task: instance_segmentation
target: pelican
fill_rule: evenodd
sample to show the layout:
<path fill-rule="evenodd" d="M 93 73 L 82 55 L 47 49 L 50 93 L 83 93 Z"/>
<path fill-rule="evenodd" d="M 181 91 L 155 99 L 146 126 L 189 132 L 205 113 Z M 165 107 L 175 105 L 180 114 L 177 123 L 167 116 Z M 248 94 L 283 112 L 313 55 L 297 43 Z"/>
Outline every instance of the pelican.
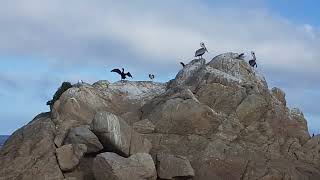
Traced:
<path fill-rule="evenodd" d="M 249 61 L 250 66 L 254 67 L 255 65 L 257 69 L 256 58 L 255 53 L 256 52 L 252 51 L 251 52 L 253 58 L 254 59 L 250 60 Z"/>
<path fill-rule="evenodd" d="M 149 74 L 149 77 L 152 81 L 155 77 L 155 75 L 151 74 Z"/>
<path fill-rule="evenodd" d="M 132 76 L 130 72 L 124 73 L 124 69 L 123 67 L 121 72 L 119 69 L 114 69 L 110 72 L 115 72 L 119 74 L 121 76 L 121 80 L 122 80 L 126 79 L 126 75 L 127 76 L 132 78 Z"/>
<path fill-rule="evenodd" d="M 207 48 L 206 48 L 204 43 L 202 41 L 200 44 L 201 48 L 196 51 L 195 53 L 195 57 L 201 57 L 202 59 L 202 55 L 206 52 L 208 52 Z"/>

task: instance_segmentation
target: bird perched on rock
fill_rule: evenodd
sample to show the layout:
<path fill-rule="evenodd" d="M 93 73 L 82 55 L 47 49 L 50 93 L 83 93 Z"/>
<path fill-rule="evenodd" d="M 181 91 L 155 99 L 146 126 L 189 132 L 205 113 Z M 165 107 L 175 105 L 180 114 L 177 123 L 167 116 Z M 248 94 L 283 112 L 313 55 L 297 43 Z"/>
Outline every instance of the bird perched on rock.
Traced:
<path fill-rule="evenodd" d="M 253 51 L 251 52 L 253 59 L 249 60 L 249 62 L 250 66 L 254 67 L 255 65 L 257 69 L 256 58 L 255 53 Z"/>
<path fill-rule="evenodd" d="M 245 57 L 245 53 L 242 53 L 238 55 L 237 58 L 238 59 L 243 59 Z"/>
<path fill-rule="evenodd" d="M 201 48 L 196 51 L 195 53 L 195 57 L 199 57 L 202 58 L 202 55 L 206 52 L 208 52 L 206 47 L 205 46 L 205 45 L 202 41 L 200 44 Z"/>
<path fill-rule="evenodd" d="M 149 74 L 149 77 L 152 81 L 155 77 L 155 75 L 151 74 Z"/>
<path fill-rule="evenodd" d="M 185 64 L 182 62 L 179 63 L 184 67 L 185 67 Z"/>
<path fill-rule="evenodd" d="M 122 80 L 126 79 L 126 75 L 127 76 L 132 78 L 132 76 L 130 72 L 125 73 L 124 70 L 124 69 L 123 67 L 121 72 L 119 69 L 115 69 L 111 70 L 111 72 L 115 72 L 119 74 L 121 76 L 121 80 Z"/>

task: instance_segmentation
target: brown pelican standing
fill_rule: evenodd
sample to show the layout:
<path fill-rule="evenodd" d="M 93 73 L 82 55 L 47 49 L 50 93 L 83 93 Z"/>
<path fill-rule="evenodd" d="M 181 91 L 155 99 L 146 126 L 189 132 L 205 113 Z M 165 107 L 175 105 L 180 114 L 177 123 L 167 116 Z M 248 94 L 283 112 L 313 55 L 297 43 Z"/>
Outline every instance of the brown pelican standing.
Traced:
<path fill-rule="evenodd" d="M 205 46 L 205 45 L 202 41 L 200 44 L 201 48 L 196 51 L 195 53 L 195 57 L 199 57 L 202 58 L 202 55 L 206 52 L 208 52 L 206 47 Z"/>
<path fill-rule="evenodd" d="M 149 78 L 152 80 L 156 77 L 152 74 L 149 74 Z"/>
<path fill-rule="evenodd" d="M 255 54 L 252 50 L 251 53 L 253 58 L 254 59 L 250 60 L 249 61 L 250 66 L 254 67 L 255 65 L 257 69 L 256 58 Z"/>
<path fill-rule="evenodd" d="M 119 74 L 121 76 L 121 80 L 122 80 L 126 79 L 126 75 L 127 76 L 132 78 L 132 74 L 131 76 L 130 72 L 124 73 L 124 69 L 123 67 L 121 72 L 119 69 L 114 69 L 110 72 L 115 72 Z"/>

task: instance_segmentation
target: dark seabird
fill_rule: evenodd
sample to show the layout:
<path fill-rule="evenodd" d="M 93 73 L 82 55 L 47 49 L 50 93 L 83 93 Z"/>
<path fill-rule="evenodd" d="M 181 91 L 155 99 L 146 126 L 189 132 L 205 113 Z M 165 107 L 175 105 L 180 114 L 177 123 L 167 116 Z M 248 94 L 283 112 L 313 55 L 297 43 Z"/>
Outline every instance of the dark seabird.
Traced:
<path fill-rule="evenodd" d="M 205 46 L 205 45 L 202 41 L 200 44 L 201 48 L 196 51 L 195 53 L 195 57 L 199 57 L 202 58 L 202 55 L 206 52 L 208 52 L 206 47 Z"/>
<path fill-rule="evenodd" d="M 184 67 L 185 67 L 185 64 L 182 62 L 179 63 Z"/>
<path fill-rule="evenodd" d="M 245 53 L 242 53 L 238 55 L 237 58 L 238 59 L 243 59 L 245 57 Z"/>
<path fill-rule="evenodd" d="M 250 66 L 252 66 L 253 68 L 255 65 L 257 69 L 256 58 L 255 53 L 252 51 L 251 53 L 253 58 L 254 59 L 250 60 L 249 61 Z"/>
<path fill-rule="evenodd" d="M 149 77 L 152 81 L 155 77 L 155 75 L 151 74 L 149 74 Z"/>
<path fill-rule="evenodd" d="M 126 79 L 126 75 L 127 76 L 132 78 L 132 74 L 131 76 L 130 72 L 124 73 L 124 69 L 123 67 L 121 72 L 119 69 L 114 69 L 110 72 L 115 72 L 119 74 L 121 76 L 121 80 L 122 80 Z"/>

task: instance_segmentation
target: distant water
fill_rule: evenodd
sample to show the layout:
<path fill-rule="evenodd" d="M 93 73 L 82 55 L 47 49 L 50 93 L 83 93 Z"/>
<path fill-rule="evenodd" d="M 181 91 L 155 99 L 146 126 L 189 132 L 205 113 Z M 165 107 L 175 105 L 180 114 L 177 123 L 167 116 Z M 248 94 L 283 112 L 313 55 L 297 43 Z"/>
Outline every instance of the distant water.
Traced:
<path fill-rule="evenodd" d="M 6 140 L 7 140 L 9 136 L 7 135 L 0 135 L 0 149 Z"/>

